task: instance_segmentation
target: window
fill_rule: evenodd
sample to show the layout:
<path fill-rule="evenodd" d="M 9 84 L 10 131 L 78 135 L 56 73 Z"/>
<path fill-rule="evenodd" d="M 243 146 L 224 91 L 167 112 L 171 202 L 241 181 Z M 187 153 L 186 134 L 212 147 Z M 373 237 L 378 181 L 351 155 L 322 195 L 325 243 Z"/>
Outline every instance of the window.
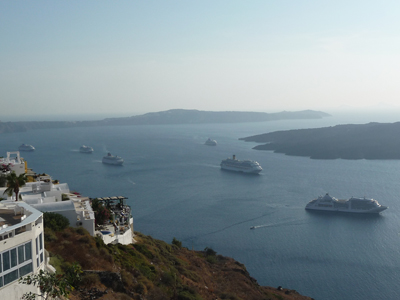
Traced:
<path fill-rule="evenodd" d="M 4 276 L 4 285 L 5 285 L 12 282 L 13 281 L 17 280 L 18 278 L 18 270 L 19 269 L 15 270 L 5 275 Z"/>
<path fill-rule="evenodd" d="M 28 263 L 30 264 L 24 266 L 20 268 L 19 269 L 19 276 L 21 277 L 26 275 L 27 274 L 28 274 L 33 271 L 33 267 L 32 263 Z"/>
<path fill-rule="evenodd" d="M 7 252 L 4 252 L 2 256 L 3 256 L 3 266 L 5 272 L 7 270 L 10 269 L 10 256 L 9 251 L 5 251 Z"/>
<path fill-rule="evenodd" d="M 30 243 L 25 244 L 25 260 L 29 260 L 32 259 L 32 242 L 28 242 Z"/>
<path fill-rule="evenodd" d="M 18 264 L 20 264 L 24 262 L 25 261 L 24 250 L 24 246 L 22 245 L 18 247 Z"/>
<path fill-rule="evenodd" d="M 17 246 L 2 253 L 0 253 L 0 287 L 4 286 L 11 283 L 19 278 L 28 274 L 33 271 L 32 251 L 32 243 L 31 241 L 24 244 Z M 42 249 L 41 253 L 43 258 L 43 253 L 44 249 Z"/>
<path fill-rule="evenodd" d="M 15 267 L 17 264 L 17 249 L 15 248 L 10 250 L 11 256 L 11 268 Z"/>
<path fill-rule="evenodd" d="M 40 248 L 40 263 L 43 263 L 43 259 L 44 261 L 43 256 L 44 258 L 43 249 L 43 235 L 42 232 L 39 236 Z"/>
<path fill-rule="evenodd" d="M 43 243 L 43 235 L 42 233 L 37 237 L 36 238 L 36 259 L 37 267 L 39 267 L 41 263 L 43 263 Z"/>
<path fill-rule="evenodd" d="M 44 249 L 43 248 L 42 234 L 42 232 L 39 236 L 40 250 Z"/>

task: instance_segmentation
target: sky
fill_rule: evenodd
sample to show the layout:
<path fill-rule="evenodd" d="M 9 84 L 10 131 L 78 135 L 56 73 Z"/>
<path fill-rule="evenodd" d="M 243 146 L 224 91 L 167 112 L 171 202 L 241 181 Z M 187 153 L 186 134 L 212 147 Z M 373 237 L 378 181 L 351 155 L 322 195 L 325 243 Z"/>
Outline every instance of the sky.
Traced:
<path fill-rule="evenodd" d="M 7 1 L 0 1 L 0 116 L 65 115 L 73 114 L 132 115 L 178 108 L 217 111 L 260 111 L 269 112 L 310 109 L 317 110 L 375 108 L 400 108 L 400 1 L 258 0 L 245 1 L 227 0 L 141 0 L 118 1 L 91 0 Z"/>

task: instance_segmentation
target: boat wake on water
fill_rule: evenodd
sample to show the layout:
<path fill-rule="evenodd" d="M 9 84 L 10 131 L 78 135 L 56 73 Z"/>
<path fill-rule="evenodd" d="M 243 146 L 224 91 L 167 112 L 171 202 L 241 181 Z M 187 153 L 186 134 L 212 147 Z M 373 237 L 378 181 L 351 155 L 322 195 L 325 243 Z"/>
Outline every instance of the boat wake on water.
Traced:
<path fill-rule="evenodd" d="M 126 180 L 133 185 L 137 184 L 130 179 Z"/>
<path fill-rule="evenodd" d="M 250 229 L 256 229 L 270 227 L 277 227 L 290 226 L 294 226 L 306 224 L 309 223 L 301 219 L 296 219 L 298 220 L 294 220 L 282 222 L 274 223 L 259 225 L 251 226 Z"/>
<path fill-rule="evenodd" d="M 272 214 L 275 212 L 270 212 L 251 219 L 241 221 L 230 225 L 219 229 L 214 231 L 202 234 L 195 236 L 188 237 L 182 240 L 182 241 L 191 240 L 206 236 L 218 233 L 230 228 L 241 224 L 246 223 L 250 221 L 256 220 Z"/>

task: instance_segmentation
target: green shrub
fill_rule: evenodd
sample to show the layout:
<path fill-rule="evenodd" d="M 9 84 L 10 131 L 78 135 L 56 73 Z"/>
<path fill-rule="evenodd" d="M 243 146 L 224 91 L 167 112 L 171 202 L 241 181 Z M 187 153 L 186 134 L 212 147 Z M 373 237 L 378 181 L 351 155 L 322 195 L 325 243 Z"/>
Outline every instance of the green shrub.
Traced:
<path fill-rule="evenodd" d="M 123 269 L 121 271 L 121 278 L 123 283 L 125 287 L 129 287 L 133 285 L 134 283 L 134 278 L 132 274 L 127 271 Z"/>
<path fill-rule="evenodd" d="M 171 272 L 164 272 L 161 277 L 161 280 L 165 285 L 172 286 L 175 284 L 176 284 L 176 274 L 172 274 Z"/>
<path fill-rule="evenodd" d="M 180 300 L 202 300 L 202 297 L 196 293 L 196 291 L 186 286 L 184 288 L 178 292 L 177 299 Z"/>
<path fill-rule="evenodd" d="M 43 215 L 44 219 L 44 226 L 45 228 L 49 228 L 54 231 L 61 231 L 65 229 L 69 226 L 69 220 L 65 217 L 57 213 L 47 212 L 46 211 Z"/>
<path fill-rule="evenodd" d="M 215 251 L 211 248 L 206 247 L 204 250 L 205 251 L 205 255 L 208 256 L 216 256 L 217 252 Z"/>
<path fill-rule="evenodd" d="M 82 227 L 78 227 L 77 229 L 76 227 L 76 232 L 80 235 L 89 235 L 89 233 L 86 229 Z"/>
<path fill-rule="evenodd" d="M 220 298 L 224 300 L 226 299 L 229 300 L 236 300 L 240 299 L 236 296 L 229 293 L 224 293 L 220 295 Z"/>
<path fill-rule="evenodd" d="M 207 255 L 206 259 L 208 262 L 213 264 L 217 262 L 217 260 L 216 256 L 210 256 L 212 255 L 208 256 Z"/>
<path fill-rule="evenodd" d="M 81 266 L 77 263 L 76 262 L 72 264 L 70 263 L 65 263 L 64 268 L 64 272 L 67 279 L 70 284 L 75 287 L 76 286 L 77 286 L 81 283 L 82 275 L 83 272 Z"/>
<path fill-rule="evenodd" d="M 70 235 L 72 235 L 70 231 L 66 230 L 65 229 L 62 233 L 62 237 L 67 239 L 68 238 L 72 236 Z"/>
<path fill-rule="evenodd" d="M 6 187 L 7 180 L 5 175 L 1 174 L 3 175 L 0 175 L 0 187 Z M 2 200 L 5 198 L 1 198 L 0 200 Z"/>
<path fill-rule="evenodd" d="M 58 239 L 54 231 L 49 228 L 46 228 L 44 232 L 44 238 L 46 242 L 50 242 L 57 241 Z"/>
<path fill-rule="evenodd" d="M 80 240 L 77 240 L 81 243 L 88 244 L 90 243 L 90 238 L 88 236 L 84 236 L 78 239 Z"/>
<path fill-rule="evenodd" d="M 104 257 L 105 255 L 109 255 L 109 253 L 107 249 L 105 248 L 100 248 L 99 251 L 101 257 Z"/>
<path fill-rule="evenodd" d="M 140 282 L 138 282 L 133 288 L 134 291 L 139 294 L 145 294 L 147 293 L 147 289 L 144 283 Z"/>
<path fill-rule="evenodd" d="M 96 247 L 98 248 L 102 248 L 106 247 L 106 245 L 101 237 L 97 236 L 95 237 Z M 108 251 L 107 252 L 108 254 Z"/>
<path fill-rule="evenodd" d="M 148 249 L 146 245 L 142 244 L 135 244 L 135 249 L 147 257 L 147 258 L 152 259 L 154 258 L 154 256 Z"/>
<path fill-rule="evenodd" d="M 62 273 L 65 262 L 62 257 L 58 256 L 50 256 L 50 264 L 55 268 L 57 273 Z"/>
<path fill-rule="evenodd" d="M 102 225 L 106 223 L 106 221 L 110 219 L 111 215 L 110 210 L 106 207 L 104 205 L 101 201 L 96 198 L 92 200 L 92 208 L 95 214 L 95 219 L 96 225 Z"/>
<path fill-rule="evenodd" d="M 182 248 L 182 242 L 178 240 L 174 237 L 172 241 L 172 245 L 174 245 L 178 247 L 178 248 Z"/>

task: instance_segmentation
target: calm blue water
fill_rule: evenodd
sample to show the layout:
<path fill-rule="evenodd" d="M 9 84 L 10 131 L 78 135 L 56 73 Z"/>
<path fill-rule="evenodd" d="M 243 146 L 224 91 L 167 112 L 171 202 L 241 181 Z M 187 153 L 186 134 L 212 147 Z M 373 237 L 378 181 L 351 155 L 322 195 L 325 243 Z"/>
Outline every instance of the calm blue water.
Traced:
<path fill-rule="evenodd" d="M 7 151 L 15 151 L 20 144 L 27 143 L 35 146 L 37 151 L 22 153 L 30 168 L 39 173 L 45 172 L 51 174 L 53 178 L 69 184 L 70 188 L 90 197 L 123 195 L 128 197 L 133 210 L 135 230 L 169 242 L 175 237 L 183 242 L 185 247 L 201 250 L 209 246 L 220 254 L 232 257 L 245 264 L 251 275 L 263 285 L 288 287 L 316 299 L 400 299 L 400 204 L 400 161 L 332 160 L 313 160 L 302 157 L 292 157 L 265 151 L 257 151 L 250 149 L 256 144 L 239 141 L 238 138 L 271 131 L 298 128 L 319 127 L 348 123 L 364 123 L 370 121 L 397 121 L 395 117 L 382 116 L 378 118 L 341 116 L 317 120 L 284 121 L 244 124 L 222 124 L 167 126 L 142 126 L 41 130 L 22 133 L 1 135 L 1 154 L 5 155 Z M 308 201 L 327 192 L 336 197 L 365 196 L 375 198 L 390 208 L 377 216 L 358 216 L 305 212 L 304 207 Z M 220 171 L 219 162 L 235 153 L 238 159 L 255 159 L 265 168 L 258 177 Z M 124 157 L 125 163 L 123 167 L 103 165 L 100 158 L 108 152 Z M 77 151 L 82 143 L 94 147 L 94 154 L 82 154 Z M 202 145 L 208 137 L 218 140 L 218 146 L 212 147 Z M 258 226 L 253 231 L 250 226 Z"/>

